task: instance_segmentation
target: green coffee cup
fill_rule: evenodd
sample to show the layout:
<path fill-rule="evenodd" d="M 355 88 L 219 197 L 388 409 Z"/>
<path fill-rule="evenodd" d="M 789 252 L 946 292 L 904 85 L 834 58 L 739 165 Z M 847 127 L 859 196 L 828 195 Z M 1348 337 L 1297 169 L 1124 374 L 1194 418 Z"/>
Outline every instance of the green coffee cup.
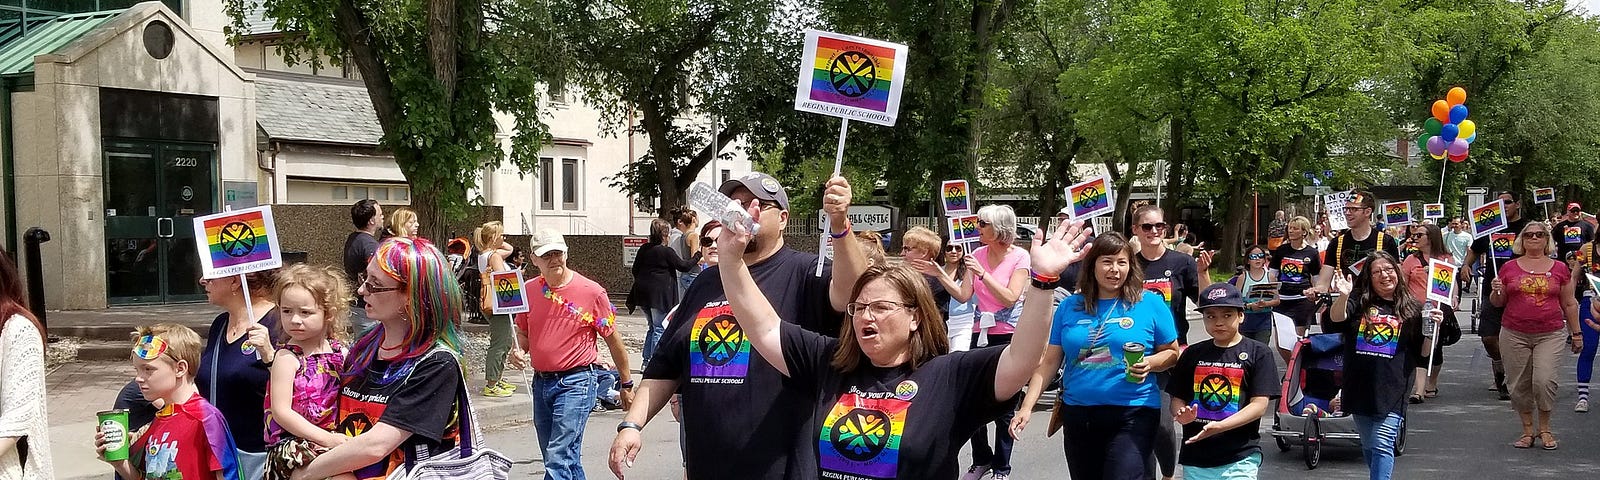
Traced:
<path fill-rule="evenodd" d="M 107 461 L 118 461 L 128 459 L 130 446 L 129 435 L 129 412 L 125 409 L 115 409 L 111 410 L 98 412 L 97 417 L 102 435 L 112 439 L 105 444 L 105 451 L 102 458 Z"/>
<path fill-rule="evenodd" d="M 1132 342 L 1128 342 L 1123 345 L 1123 352 L 1125 364 L 1129 367 L 1144 360 L 1145 353 L 1145 348 L 1143 344 Z M 1129 373 L 1125 376 L 1125 380 L 1132 383 L 1142 383 L 1144 378 Z"/>

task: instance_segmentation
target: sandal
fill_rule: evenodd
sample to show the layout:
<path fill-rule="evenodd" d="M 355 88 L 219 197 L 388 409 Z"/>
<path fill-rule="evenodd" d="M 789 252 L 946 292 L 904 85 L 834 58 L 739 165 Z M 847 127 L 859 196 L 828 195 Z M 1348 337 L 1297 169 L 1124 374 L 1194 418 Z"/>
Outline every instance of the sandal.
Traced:
<path fill-rule="evenodd" d="M 1413 394 L 1409 396 L 1408 402 L 1411 404 L 1420 404 L 1424 403 L 1423 395 Z"/>
<path fill-rule="evenodd" d="M 1542 448 L 1545 450 L 1556 450 L 1558 447 L 1558 442 L 1551 431 L 1543 431 L 1539 433 L 1542 444 L 1543 442 Z"/>
<path fill-rule="evenodd" d="M 1426 389 L 1424 397 L 1427 398 L 1437 398 L 1439 394 L 1439 389 Z"/>
<path fill-rule="evenodd" d="M 1511 444 L 1513 447 L 1521 449 L 1527 449 L 1532 447 L 1534 436 L 1529 434 L 1522 434 L 1517 441 Z"/>

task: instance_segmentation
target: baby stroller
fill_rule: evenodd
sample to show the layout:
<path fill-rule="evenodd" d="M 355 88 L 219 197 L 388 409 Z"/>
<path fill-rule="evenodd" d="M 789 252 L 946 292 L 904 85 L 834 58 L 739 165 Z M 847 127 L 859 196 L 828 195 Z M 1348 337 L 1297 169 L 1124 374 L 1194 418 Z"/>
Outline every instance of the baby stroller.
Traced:
<path fill-rule="evenodd" d="M 1279 404 L 1276 410 L 1271 433 L 1280 451 L 1287 452 L 1297 445 L 1301 447 L 1307 469 L 1316 469 L 1320 461 L 1321 450 L 1324 445 L 1361 448 L 1361 441 L 1353 418 L 1332 405 L 1342 386 L 1343 368 L 1343 336 L 1337 333 L 1311 335 L 1298 341 L 1290 359 L 1287 379 L 1283 384 Z M 1404 453 L 1406 427 L 1403 421 L 1396 445 L 1396 457 Z"/>

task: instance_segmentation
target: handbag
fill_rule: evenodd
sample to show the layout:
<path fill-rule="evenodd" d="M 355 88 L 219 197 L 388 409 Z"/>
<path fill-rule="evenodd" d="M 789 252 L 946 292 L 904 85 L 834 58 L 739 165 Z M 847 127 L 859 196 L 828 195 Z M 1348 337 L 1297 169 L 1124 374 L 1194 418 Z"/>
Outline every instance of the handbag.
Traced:
<path fill-rule="evenodd" d="M 480 435 L 469 401 L 464 378 L 457 390 L 458 441 L 456 446 L 448 451 L 432 454 L 426 446 L 418 445 L 407 451 L 405 463 L 388 475 L 387 480 L 451 480 L 464 479 L 509 480 L 513 462 L 497 451 L 479 446 L 476 441 Z"/>
<path fill-rule="evenodd" d="M 1462 337 L 1462 330 L 1458 321 L 1451 315 L 1446 317 L 1441 324 L 1439 342 L 1441 346 L 1450 346 L 1456 344 Z"/>
<path fill-rule="evenodd" d="M 492 272 L 480 272 L 481 279 L 481 283 L 479 299 L 480 301 L 479 309 L 485 317 L 492 317 L 493 315 L 495 292 L 493 288 Z"/>

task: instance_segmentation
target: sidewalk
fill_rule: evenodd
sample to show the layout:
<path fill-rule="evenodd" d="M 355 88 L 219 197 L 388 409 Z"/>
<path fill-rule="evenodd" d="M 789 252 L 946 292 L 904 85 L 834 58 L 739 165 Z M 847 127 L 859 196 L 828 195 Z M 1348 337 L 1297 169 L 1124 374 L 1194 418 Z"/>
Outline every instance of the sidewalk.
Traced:
<path fill-rule="evenodd" d="M 120 389 L 133 378 L 133 369 L 129 362 L 72 362 L 47 371 L 46 385 L 52 453 L 57 479 L 109 479 L 112 470 L 95 456 L 93 444 L 96 412 L 111 408 Z M 79 328 L 104 327 L 131 328 L 138 324 L 159 321 L 172 321 L 199 328 L 207 327 L 217 312 L 216 308 L 205 304 L 121 307 L 97 311 L 52 311 L 48 315 L 51 332 L 69 332 Z M 489 398 L 481 395 L 483 383 L 482 352 L 486 345 L 487 326 L 467 324 L 468 343 L 464 357 L 468 371 L 467 384 L 477 417 L 486 429 L 530 418 L 531 410 L 526 385 L 520 385 L 516 395 L 503 398 Z M 620 311 L 616 322 L 628 347 L 632 370 L 642 369 L 640 352 L 646 326 L 642 315 L 627 315 Z M 524 376 L 515 371 L 508 371 L 506 381 L 523 384 Z M 607 349 L 601 346 L 602 358 L 608 357 Z"/>

